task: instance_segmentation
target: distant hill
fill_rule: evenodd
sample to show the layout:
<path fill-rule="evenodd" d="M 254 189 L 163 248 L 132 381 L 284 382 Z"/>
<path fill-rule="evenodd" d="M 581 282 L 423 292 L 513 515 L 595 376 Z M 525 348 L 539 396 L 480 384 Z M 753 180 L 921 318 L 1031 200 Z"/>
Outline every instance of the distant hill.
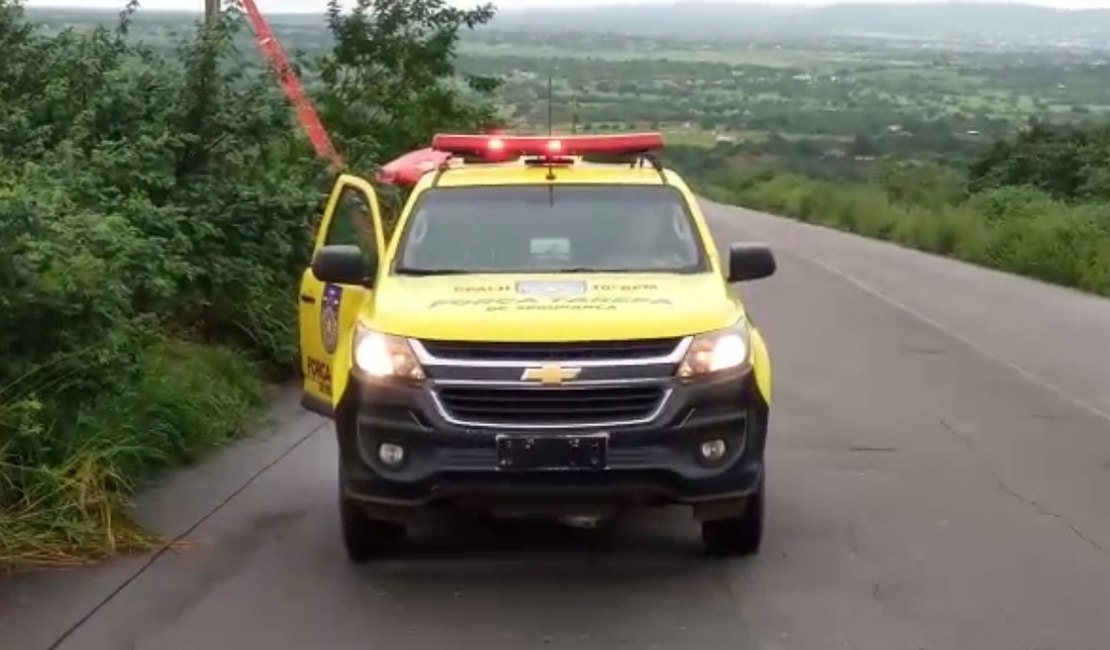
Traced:
<path fill-rule="evenodd" d="M 1110 10 L 1065 10 L 1015 3 L 944 2 L 916 4 L 843 4 L 815 7 L 749 4 L 695 0 L 679 1 L 669 4 L 619 5 L 597 5 L 585 7 L 502 9 L 491 27 L 497 29 L 566 30 L 648 35 L 717 37 L 762 35 L 771 36 L 868 36 L 928 40 L 1000 39 L 1024 42 L 1064 42 L 1076 40 L 1110 42 Z"/>
<path fill-rule="evenodd" d="M 1110 10 L 1065 10 L 1014 3 L 996 4 L 962 2 L 893 6 L 880 4 L 845 4 L 813 9 L 805 18 L 806 24 L 815 31 L 828 30 L 840 33 L 867 33 L 922 38 L 975 38 L 992 36 L 1011 39 L 1057 40 L 1110 38 Z"/>
<path fill-rule="evenodd" d="M 1079 44 L 1110 49 L 1110 10 L 1063 10 L 1017 3 L 945 2 L 914 4 L 836 4 L 824 6 L 778 5 L 699 0 L 679 0 L 669 4 L 607 5 L 602 0 L 595 6 L 501 9 L 491 25 L 479 29 L 500 31 L 604 33 L 674 38 L 747 38 L 758 36 L 777 38 L 868 37 L 936 41 L 956 41 L 998 44 Z M 28 14 L 55 27 L 86 22 L 113 22 L 117 13 L 105 10 L 69 9 L 28 9 Z M 323 13 L 317 14 L 274 14 L 269 18 L 278 32 L 323 29 Z M 197 13 L 140 11 L 140 24 L 186 26 L 200 17 Z"/>
<path fill-rule="evenodd" d="M 501 8 L 491 26 L 494 30 L 518 28 L 548 30 L 569 30 L 589 32 L 605 32 L 635 35 L 654 35 L 667 36 L 740 35 L 777 29 L 790 24 L 792 17 L 812 11 L 802 6 L 748 4 L 691 0 L 666 4 L 658 3 L 608 5 L 602 0 L 597 5 L 572 7 Z"/>

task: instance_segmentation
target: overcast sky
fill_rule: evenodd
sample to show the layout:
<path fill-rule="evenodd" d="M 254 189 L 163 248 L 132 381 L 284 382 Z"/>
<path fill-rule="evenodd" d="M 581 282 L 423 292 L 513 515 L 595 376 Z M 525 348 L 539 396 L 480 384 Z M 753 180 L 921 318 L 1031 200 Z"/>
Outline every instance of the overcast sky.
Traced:
<path fill-rule="evenodd" d="M 492 0 L 497 7 L 506 9 L 511 8 L 543 6 L 562 6 L 575 5 L 654 2 L 670 3 L 674 0 Z M 327 0 L 256 0 L 262 11 L 271 13 L 286 12 L 322 12 Z M 120 8 L 125 4 L 125 0 L 25 0 L 27 6 L 103 7 Z M 141 0 L 142 7 L 150 9 L 202 10 L 205 0 Z M 1110 0 L 1024 0 L 1028 3 L 1070 8 L 1101 8 L 1110 7 Z M 761 0 L 760 4 L 832 4 L 832 0 Z M 479 4 L 478 0 L 452 0 L 454 4 L 465 5 Z M 908 2 L 914 0 L 884 0 L 888 2 Z"/>

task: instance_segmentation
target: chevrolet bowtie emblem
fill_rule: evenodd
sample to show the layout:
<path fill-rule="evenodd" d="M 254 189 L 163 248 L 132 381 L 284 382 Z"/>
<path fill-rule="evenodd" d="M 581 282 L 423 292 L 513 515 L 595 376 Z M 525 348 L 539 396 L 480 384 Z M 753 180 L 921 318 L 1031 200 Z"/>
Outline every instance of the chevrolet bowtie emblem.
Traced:
<path fill-rule="evenodd" d="M 525 369 L 522 375 L 522 381 L 537 381 L 543 384 L 552 385 L 556 385 L 561 384 L 565 381 L 573 380 L 578 377 L 581 372 L 581 368 L 567 368 L 557 365 L 544 365 L 544 366 L 529 368 Z"/>

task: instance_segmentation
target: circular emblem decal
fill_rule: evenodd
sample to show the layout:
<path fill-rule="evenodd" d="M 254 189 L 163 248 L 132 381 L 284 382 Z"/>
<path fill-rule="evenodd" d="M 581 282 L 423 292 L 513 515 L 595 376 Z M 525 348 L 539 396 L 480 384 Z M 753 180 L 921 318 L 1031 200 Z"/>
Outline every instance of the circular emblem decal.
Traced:
<path fill-rule="evenodd" d="M 321 336 L 325 351 L 329 354 L 333 354 L 338 344 L 339 332 L 339 318 L 342 290 L 341 286 L 328 283 L 325 287 L 321 307 Z"/>

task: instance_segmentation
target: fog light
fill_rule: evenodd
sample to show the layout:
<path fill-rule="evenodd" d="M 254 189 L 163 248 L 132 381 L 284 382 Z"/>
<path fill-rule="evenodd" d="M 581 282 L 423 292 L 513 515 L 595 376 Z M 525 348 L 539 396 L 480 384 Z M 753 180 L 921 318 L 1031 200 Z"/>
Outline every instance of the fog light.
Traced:
<path fill-rule="evenodd" d="M 393 467 L 397 467 L 401 465 L 405 458 L 404 448 L 400 445 L 389 443 L 384 443 L 379 446 L 378 454 L 380 459 L 386 466 Z"/>
<path fill-rule="evenodd" d="M 722 439 L 717 438 L 703 442 L 700 447 L 700 454 L 703 460 L 711 462 L 716 462 L 722 459 L 725 455 L 727 451 L 727 443 Z"/>

